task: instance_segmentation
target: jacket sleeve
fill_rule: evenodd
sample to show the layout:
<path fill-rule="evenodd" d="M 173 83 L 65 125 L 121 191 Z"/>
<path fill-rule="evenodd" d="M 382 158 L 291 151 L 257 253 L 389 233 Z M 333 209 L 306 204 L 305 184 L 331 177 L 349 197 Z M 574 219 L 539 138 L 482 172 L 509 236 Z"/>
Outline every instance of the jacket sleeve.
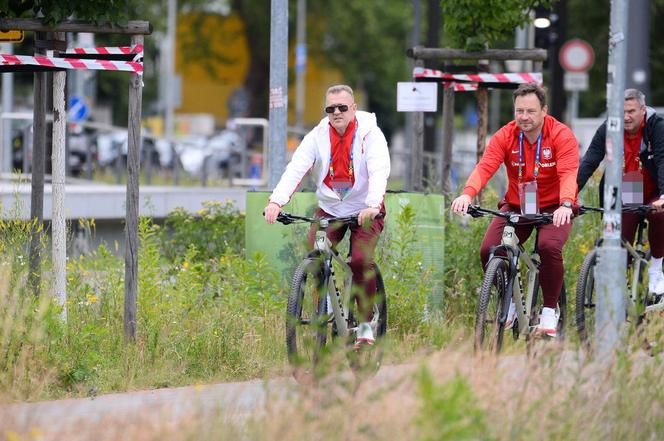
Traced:
<path fill-rule="evenodd" d="M 557 152 L 557 163 L 556 168 L 559 180 L 559 186 L 560 190 L 559 197 L 560 202 L 567 201 L 572 202 L 576 202 L 577 186 L 576 180 L 579 164 L 579 153 L 578 142 L 571 129 L 567 128 L 560 131 L 555 141 L 555 145 Z"/>
<path fill-rule="evenodd" d="M 302 141 L 294 153 L 291 161 L 286 168 L 278 183 L 269 199 L 271 203 L 272 201 L 282 206 L 288 203 L 292 195 L 297 189 L 306 173 L 310 170 L 316 161 L 317 149 L 314 130 L 308 133 Z"/>
<path fill-rule="evenodd" d="M 580 192 L 602 161 L 605 155 L 606 141 L 606 122 L 604 122 L 597 130 L 579 166 L 577 181 L 578 191 Z"/>
<path fill-rule="evenodd" d="M 385 136 L 379 128 L 375 125 L 365 138 L 366 146 L 366 158 L 368 174 L 368 191 L 365 203 L 369 206 L 376 206 L 382 203 L 386 189 L 391 167 L 389 152 Z"/>
<path fill-rule="evenodd" d="M 472 198 L 476 196 L 479 192 L 487 183 L 499 168 L 505 162 L 505 150 L 510 147 L 506 145 L 506 139 L 505 130 L 503 129 L 493 135 L 489 142 L 481 159 L 474 169 L 467 181 L 464 187 L 463 194 L 467 194 Z"/>
<path fill-rule="evenodd" d="M 657 171 L 657 182 L 659 194 L 660 196 L 664 195 L 664 119 L 658 118 L 657 119 L 654 126 L 654 130 L 652 130 L 652 143 L 654 160 Z"/>

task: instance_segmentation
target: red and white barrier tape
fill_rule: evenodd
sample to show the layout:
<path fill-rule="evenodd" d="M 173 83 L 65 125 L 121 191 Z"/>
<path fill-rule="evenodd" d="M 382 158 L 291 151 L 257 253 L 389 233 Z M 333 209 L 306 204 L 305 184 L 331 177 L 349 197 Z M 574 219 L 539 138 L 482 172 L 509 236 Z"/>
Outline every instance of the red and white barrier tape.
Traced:
<path fill-rule="evenodd" d="M 478 90 L 479 87 L 477 83 L 460 83 L 444 81 L 444 88 L 447 89 L 451 87 L 454 87 L 454 91 L 460 92 L 467 91 L 474 91 Z"/>
<path fill-rule="evenodd" d="M 127 71 L 143 75 L 143 63 L 131 61 L 115 61 L 105 60 L 47 57 L 43 56 L 37 57 L 16 55 L 0 54 L 0 65 L 32 65 L 65 69 L 89 70 Z"/>
<path fill-rule="evenodd" d="M 474 83 L 510 83 L 514 84 L 531 83 L 535 83 L 539 85 L 543 84 L 543 78 L 542 73 L 535 72 L 529 73 L 501 73 L 497 74 L 491 73 L 467 74 L 452 74 L 433 69 L 418 67 L 413 68 L 413 78 L 438 78 L 442 80 L 453 81 L 460 81 Z"/>
<path fill-rule="evenodd" d="M 68 52 L 72 52 L 78 54 L 101 54 L 105 55 L 112 54 L 121 54 L 128 55 L 135 54 L 134 61 L 138 61 L 138 59 L 143 58 L 143 45 L 137 45 L 133 47 L 106 47 L 84 48 L 76 48 L 68 49 Z"/>

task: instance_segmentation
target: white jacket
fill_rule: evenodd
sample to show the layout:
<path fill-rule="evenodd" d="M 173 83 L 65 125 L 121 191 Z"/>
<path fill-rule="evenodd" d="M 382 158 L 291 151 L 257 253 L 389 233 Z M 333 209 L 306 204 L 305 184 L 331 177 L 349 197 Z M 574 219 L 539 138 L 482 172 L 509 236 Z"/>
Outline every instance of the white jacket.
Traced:
<path fill-rule="evenodd" d="M 355 181 L 351 190 L 343 200 L 323 182 L 329 171 L 330 152 L 331 148 L 329 129 L 331 130 L 328 118 L 324 119 L 306 135 L 298 147 L 269 200 L 282 206 L 289 202 L 292 195 L 296 190 L 305 174 L 314 167 L 318 177 L 316 194 L 319 201 L 319 207 L 331 215 L 337 217 L 353 215 L 367 207 L 380 205 L 383 201 L 390 170 L 390 159 L 386 139 L 377 124 L 375 114 L 362 111 L 356 111 L 357 129 L 353 146 L 353 164 L 355 172 Z"/>

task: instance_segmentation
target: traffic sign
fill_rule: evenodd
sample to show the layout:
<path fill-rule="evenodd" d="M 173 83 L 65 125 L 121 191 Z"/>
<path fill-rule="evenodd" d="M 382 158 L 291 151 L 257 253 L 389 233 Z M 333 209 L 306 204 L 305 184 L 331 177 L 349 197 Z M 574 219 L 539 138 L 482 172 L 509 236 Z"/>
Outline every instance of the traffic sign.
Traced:
<path fill-rule="evenodd" d="M 24 37 L 24 32 L 17 30 L 11 30 L 9 31 L 0 31 L 0 42 L 8 42 L 19 43 L 23 41 Z"/>
<path fill-rule="evenodd" d="M 583 91 L 587 90 L 589 85 L 588 76 L 588 72 L 564 72 L 564 89 L 567 91 Z"/>
<path fill-rule="evenodd" d="M 586 41 L 579 39 L 573 39 L 566 42 L 561 48 L 559 54 L 559 61 L 564 70 L 568 72 L 586 72 L 593 66 L 594 60 L 594 52 L 591 46 Z"/>
<path fill-rule="evenodd" d="M 69 105 L 69 109 L 67 113 L 69 121 L 75 122 L 79 122 L 84 121 L 87 117 L 89 113 L 89 108 L 86 103 L 84 98 L 75 95 L 70 98 Z"/>

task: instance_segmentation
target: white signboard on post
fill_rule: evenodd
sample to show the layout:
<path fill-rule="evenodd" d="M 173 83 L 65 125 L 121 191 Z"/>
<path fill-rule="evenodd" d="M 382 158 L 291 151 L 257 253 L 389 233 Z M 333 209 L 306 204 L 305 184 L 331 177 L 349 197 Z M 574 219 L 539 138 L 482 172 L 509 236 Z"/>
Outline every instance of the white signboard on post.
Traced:
<path fill-rule="evenodd" d="M 565 91 L 584 91 L 588 89 L 589 85 L 588 74 L 585 72 L 565 72 L 564 77 L 564 87 Z"/>
<path fill-rule="evenodd" d="M 397 82 L 397 111 L 402 112 L 437 112 L 437 100 L 438 82 L 421 83 L 415 82 Z"/>

